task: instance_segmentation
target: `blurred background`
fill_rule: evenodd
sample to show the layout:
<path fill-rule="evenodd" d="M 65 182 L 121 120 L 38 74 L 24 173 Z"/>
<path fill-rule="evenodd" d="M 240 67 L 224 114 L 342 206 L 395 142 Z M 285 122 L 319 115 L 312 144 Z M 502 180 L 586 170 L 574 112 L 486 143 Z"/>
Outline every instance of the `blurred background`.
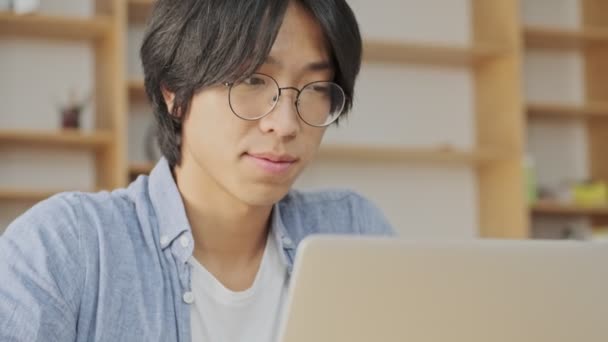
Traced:
<path fill-rule="evenodd" d="M 365 56 L 352 114 L 340 126 L 329 129 L 318 159 L 295 185 L 302 189 L 346 187 L 354 189 L 375 201 L 403 237 L 468 238 L 484 237 L 574 239 L 602 239 L 608 226 L 608 156 L 603 152 L 608 139 L 608 0 L 350 0 L 364 34 Z M 148 172 L 160 156 L 155 144 L 153 118 L 143 90 L 143 76 L 138 53 L 152 0 L 0 0 L 0 232 L 15 218 L 37 202 L 57 192 L 74 190 L 93 191 L 123 187 L 138 176 Z"/>

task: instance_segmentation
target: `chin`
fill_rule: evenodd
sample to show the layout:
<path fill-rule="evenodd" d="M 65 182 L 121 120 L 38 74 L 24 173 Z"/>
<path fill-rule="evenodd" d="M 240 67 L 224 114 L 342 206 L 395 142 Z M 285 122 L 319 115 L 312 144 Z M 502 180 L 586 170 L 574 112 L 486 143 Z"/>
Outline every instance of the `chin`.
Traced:
<path fill-rule="evenodd" d="M 241 201 L 251 206 L 269 206 L 273 205 L 279 201 L 289 192 L 291 185 L 287 186 L 274 185 L 270 184 L 261 184 L 257 185 L 240 187 L 237 197 L 241 199 Z"/>

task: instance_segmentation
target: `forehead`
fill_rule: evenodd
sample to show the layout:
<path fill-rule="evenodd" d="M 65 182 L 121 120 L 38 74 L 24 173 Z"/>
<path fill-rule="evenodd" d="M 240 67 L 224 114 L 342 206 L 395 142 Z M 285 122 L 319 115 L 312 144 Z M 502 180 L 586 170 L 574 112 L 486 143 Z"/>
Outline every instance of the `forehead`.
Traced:
<path fill-rule="evenodd" d="M 318 22 L 309 11 L 296 1 L 290 1 L 288 8 L 274 44 L 271 50 L 271 54 L 272 58 L 281 60 L 287 58 L 306 63 L 328 59 L 330 53 L 324 32 Z"/>

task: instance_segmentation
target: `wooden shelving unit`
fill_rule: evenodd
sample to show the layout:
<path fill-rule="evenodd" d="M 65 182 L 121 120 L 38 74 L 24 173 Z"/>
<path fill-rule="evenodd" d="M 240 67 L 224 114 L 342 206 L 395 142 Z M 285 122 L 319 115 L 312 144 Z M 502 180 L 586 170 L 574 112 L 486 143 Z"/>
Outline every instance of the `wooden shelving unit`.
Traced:
<path fill-rule="evenodd" d="M 599 44 L 601 45 L 588 46 L 583 52 L 585 64 L 585 87 L 586 103 L 608 103 L 608 44 Z M 589 167 L 591 179 L 600 180 L 608 183 L 608 160 L 605 147 L 608 146 L 608 120 L 594 118 L 586 122 Z M 600 29 L 604 32 L 608 32 L 608 2 L 601 0 L 582 0 L 583 27 L 586 31 L 590 28 Z M 608 225 L 608 216 L 593 216 L 592 220 L 594 225 Z"/>
<path fill-rule="evenodd" d="M 17 15 L 0 11 L 0 39 L 5 37 L 25 39 L 32 38 L 36 39 L 70 41 L 88 43 L 94 51 L 95 99 L 94 107 L 95 117 L 93 132 L 63 130 L 53 131 L 10 130 L 6 129 L 0 130 L 0 148 L 9 148 L 17 146 L 39 149 L 81 149 L 88 150 L 95 156 L 95 184 L 90 188 L 101 189 L 113 189 L 126 185 L 125 164 L 125 122 L 126 94 L 120 88 L 124 83 L 123 28 L 125 24 L 126 9 L 122 0 L 95 0 L 95 14 L 91 17 L 75 17 L 39 14 Z M 36 191 L 17 189 L 0 189 L 0 199 L 15 201 L 39 201 L 59 191 Z"/>
<path fill-rule="evenodd" d="M 0 36 L 9 36 L 52 39 L 69 40 L 89 40 L 100 39 L 109 35 L 112 30 L 112 21 L 111 17 L 102 15 L 91 18 L 80 18 L 60 16 L 53 16 L 33 14 L 31 15 L 17 15 L 10 13 L 0 12 Z"/>
<path fill-rule="evenodd" d="M 544 103 L 532 103 L 527 105 L 527 110 L 529 118 L 540 118 L 544 120 L 581 119 L 585 122 L 588 140 L 588 156 L 590 173 L 589 178 L 608 182 L 608 159 L 606 153 L 606 146 L 608 146 L 608 2 L 601 0 L 580 0 L 582 19 L 582 28 L 576 31 L 551 28 L 527 27 L 524 32 L 526 48 L 532 49 L 569 50 L 575 49 L 580 51 L 584 58 L 586 99 L 585 103 L 580 106 Z M 608 207 L 591 208 L 548 202 L 541 202 L 531 207 L 530 211 L 534 216 L 577 217 L 590 217 L 594 223 L 606 224 L 608 220 Z"/>

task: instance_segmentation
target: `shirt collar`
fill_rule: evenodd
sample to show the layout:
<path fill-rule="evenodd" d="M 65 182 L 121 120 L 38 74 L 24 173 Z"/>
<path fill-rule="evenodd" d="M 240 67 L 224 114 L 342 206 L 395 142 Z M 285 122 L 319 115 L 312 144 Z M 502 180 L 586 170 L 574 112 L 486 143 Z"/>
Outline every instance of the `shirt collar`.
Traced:
<path fill-rule="evenodd" d="M 287 273 L 291 275 L 293 267 L 293 263 L 295 252 L 295 244 L 293 240 L 285 226 L 280 212 L 280 207 L 279 202 L 274 205 L 272 213 L 272 221 L 271 225 L 272 229 L 271 231 L 276 244 L 283 253 L 281 253 L 282 259 L 284 264 L 287 268 Z"/>
<path fill-rule="evenodd" d="M 186 214 L 182 199 L 172 174 L 168 161 L 163 156 L 149 175 L 148 190 L 150 197 L 157 219 L 159 228 L 161 248 L 164 249 L 172 244 L 172 242 L 185 231 L 190 231 L 190 226 Z"/>
<path fill-rule="evenodd" d="M 150 173 L 148 188 L 151 200 L 158 222 L 162 250 L 171 245 L 173 241 L 183 233 L 191 230 L 182 199 L 172 174 L 168 161 L 163 156 Z M 280 249 L 292 250 L 295 249 L 294 243 L 287 230 L 281 217 L 279 203 L 273 205 L 271 225 L 271 233 L 275 235 L 276 240 Z"/>

